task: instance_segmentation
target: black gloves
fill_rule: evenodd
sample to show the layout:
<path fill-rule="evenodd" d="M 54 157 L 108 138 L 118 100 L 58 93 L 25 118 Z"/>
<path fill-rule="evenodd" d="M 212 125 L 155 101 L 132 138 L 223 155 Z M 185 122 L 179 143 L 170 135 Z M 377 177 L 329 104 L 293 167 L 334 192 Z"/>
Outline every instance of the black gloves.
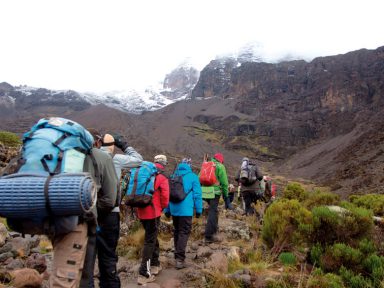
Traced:
<path fill-rule="evenodd" d="M 198 218 L 200 218 L 201 214 L 202 213 L 195 213 L 195 217 Z"/>
<path fill-rule="evenodd" d="M 171 216 L 171 213 L 169 212 L 165 212 L 165 216 L 168 218 L 172 217 Z"/>
<path fill-rule="evenodd" d="M 115 146 L 119 148 L 123 151 L 125 151 L 125 149 L 129 146 L 127 142 L 124 138 L 123 136 L 116 134 L 117 135 L 113 135 L 113 136 L 115 140 Z"/>

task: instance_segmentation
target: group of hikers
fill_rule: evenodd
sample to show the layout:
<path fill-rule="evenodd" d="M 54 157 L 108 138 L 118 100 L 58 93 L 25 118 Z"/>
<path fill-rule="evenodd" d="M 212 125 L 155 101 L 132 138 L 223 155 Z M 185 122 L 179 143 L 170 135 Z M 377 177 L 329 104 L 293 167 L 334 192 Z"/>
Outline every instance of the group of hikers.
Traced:
<path fill-rule="evenodd" d="M 218 152 L 211 157 L 206 156 L 198 173 L 193 172 L 191 157 L 186 157 L 178 162 L 170 175 L 165 172 L 168 162 L 167 156 L 162 154 L 154 156 L 153 161 L 144 161 L 143 157 L 133 148 L 123 136 L 111 133 L 101 134 L 97 129 L 87 128 L 84 133 L 92 135 L 92 146 L 85 155 L 83 163 L 83 171 L 89 173 L 95 183 L 97 196 L 93 207 L 78 217 L 75 226 L 70 229 L 59 229 L 65 227 L 68 217 L 56 217 L 54 221 L 54 232 L 48 234 L 53 244 L 53 258 L 52 271 L 49 281 L 50 287 L 94 287 L 94 268 L 97 256 L 98 262 L 100 287 L 120 287 L 120 281 L 117 270 L 118 257 L 116 251 L 120 233 L 120 204 L 124 203 L 133 207 L 145 231 L 141 262 L 138 273 L 137 284 L 142 285 L 152 282 L 162 269 L 159 259 L 160 250 L 158 238 L 160 218 L 163 213 L 168 218 L 172 217 L 173 227 L 175 269 L 182 269 L 186 267 L 186 246 L 192 230 L 193 217 L 200 218 L 203 212 L 203 200 L 208 204 L 204 237 L 207 244 L 220 241 L 218 234 L 219 201 L 222 196 L 227 210 L 232 210 L 236 193 L 243 200 L 245 216 L 255 214 L 254 204 L 265 197 L 274 198 L 275 188 L 269 177 L 263 176 L 256 163 L 247 158 L 243 158 L 235 179 L 237 186 L 229 184 L 223 154 Z M 72 128 L 75 122 L 61 118 L 45 119 L 44 125 L 40 124 L 39 128 L 60 130 L 63 120 Z M 23 137 L 24 146 L 39 133 L 35 131 Z M 47 209 L 51 209 L 48 204 L 46 187 L 57 172 L 50 172 L 44 190 L 47 202 Z M 44 154 L 40 162 L 53 159 Z M 59 140 L 52 144 L 61 151 Z M 20 162 L 24 165 L 29 159 Z M 46 171 L 49 165 L 43 165 Z M 24 148 L 23 152 L 29 150 Z"/>

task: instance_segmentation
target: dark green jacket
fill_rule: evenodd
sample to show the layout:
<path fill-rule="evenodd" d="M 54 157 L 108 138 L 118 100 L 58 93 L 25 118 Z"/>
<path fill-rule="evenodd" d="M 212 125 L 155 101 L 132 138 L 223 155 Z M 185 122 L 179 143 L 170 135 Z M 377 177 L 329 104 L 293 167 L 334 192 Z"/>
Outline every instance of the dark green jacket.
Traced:
<path fill-rule="evenodd" d="M 112 158 L 111 156 L 97 148 L 92 148 L 92 153 L 96 164 L 95 166 L 93 162 L 91 156 L 87 156 L 84 163 L 84 171 L 90 173 L 94 180 L 97 186 L 97 213 L 98 217 L 108 214 L 116 206 L 118 181 Z M 95 170 L 97 166 L 98 174 Z"/>

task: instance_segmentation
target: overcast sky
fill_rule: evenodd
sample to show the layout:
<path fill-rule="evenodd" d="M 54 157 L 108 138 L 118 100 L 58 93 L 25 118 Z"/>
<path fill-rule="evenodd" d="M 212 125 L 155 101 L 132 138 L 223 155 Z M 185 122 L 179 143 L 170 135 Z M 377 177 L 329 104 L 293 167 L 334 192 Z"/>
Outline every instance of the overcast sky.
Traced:
<path fill-rule="evenodd" d="M 318 56 L 333 55 L 364 48 L 373 49 L 384 45 L 384 0 L 378 0 L 243 0 L 80 0 L 0 0 L 0 82 L 5 81 L 13 85 L 27 84 L 31 86 L 55 89 L 71 89 L 81 91 L 104 91 L 135 88 L 158 83 L 172 70 L 187 58 L 200 70 L 218 55 L 235 51 L 248 42 L 258 42 L 271 58 L 287 53 L 302 55 L 308 59 Z"/>

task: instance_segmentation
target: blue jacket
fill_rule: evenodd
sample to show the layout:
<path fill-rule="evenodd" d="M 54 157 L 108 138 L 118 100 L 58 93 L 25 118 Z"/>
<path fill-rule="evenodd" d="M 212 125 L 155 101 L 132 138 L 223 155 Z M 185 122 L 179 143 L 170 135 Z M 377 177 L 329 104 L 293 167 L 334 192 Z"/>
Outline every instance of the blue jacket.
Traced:
<path fill-rule="evenodd" d="M 183 180 L 184 191 L 187 193 L 191 191 L 183 201 L 179 203 L 175 203 L 169 202 L 169 206 L 164 210 L 165 213 L 170 212 L 172 216 L 194 216 L 194 208 L 196 211 L 196 213 L 202 213 L 203 204 L 202 203 L 202 193 L 200 184 L 197 174 L 193 173 L 191 168 L 188 164 L 184 163 L 180 163 L 175 170 L 174 175 L 178 176 L 182 176 Z"/>

